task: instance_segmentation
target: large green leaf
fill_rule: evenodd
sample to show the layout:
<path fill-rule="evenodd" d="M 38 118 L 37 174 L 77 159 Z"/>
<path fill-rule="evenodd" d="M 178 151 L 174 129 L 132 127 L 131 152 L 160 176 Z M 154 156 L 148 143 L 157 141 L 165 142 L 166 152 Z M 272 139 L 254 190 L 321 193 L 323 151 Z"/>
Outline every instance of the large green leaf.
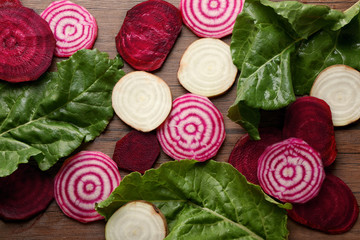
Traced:
<path fill-rule="evenodd" d="M 360 70 L 360 15 L 357 15 L 351 22 L 337 31 L 323 30 L 318 32 L 305 41 L 301 42 L 295 54 L 293 62 L 293 81 L 295 93 L 299 95 L 309 94 L 314 81 L 318 74 L 327 67 L 336 64 L 344 64 Z"/>
<path fill-rule="evenodd" d="M 228 117 L 245 128 L 253 139 L 260 139 L 257 128 L 260 121 L 259 110 L 275 110 L 285 107 L 295 100 L 295 93 L 308 94 L 310 84 L 314 81 L 316 74 L 331 63 L 344 63 L 357 58 L 356 64 L 360 63 L 360 54 L 348 50 L 360 42 L 358 26 L 354 22 L 359 11 L 359 7 L 355 6 L 345 13 L 331 9 L 326 6 L 304 4 L 294 1 L 273 2 L 268 0 L 247 0 L 243 11 L 238 17 L 234 27 L 231 44 L 231 50 L 234 64 L 240 69 L 241 73 L 239 77 L 237 91 L 237 98 L 228 111 Z M 340 48 L 344 48 L 342 52 L 348 56 L 349 61 L 344 61 L 340 56 L 335 56 Z M 351 31 L 355 31 L 355 37 L 350 37 L 345 33 L 350 31 L 346 28 L 351 28 Z M 321 34 L 327 34 L 325 44 Z M 341 28 L 337 32 L 332 30 Z"/>
<path fill-rule="evenodd" d="M 136 172 L 132 173 L 125 177 L 118 188 L 114 190 L 110 197 L 96 206 L 96 210 L 107 219 L 120 207 L 131 200 L 146 200 L 155 204 L 166 217 L 170 233 L 166 239 L 186 240 L 197 239 L 217 240 L 238 239 L 262 239 L 275 240 L 286 239 L 288 235 L 286 211 L 265 196 L 260 187 L 247 182 L 245 178 L 234 168 L 230 164 L 217 162 L 211 160 L 207 162 L 198 162 L 193 160 L 172 161 L 161 165 L 160 168 L 147 171 L 143 176 Z"/>
<path fill-rule="evenodd" d="M 48 169 L 56 163 L 59 158 L 67 156 L 77 148 L 83 141 L 87 142 L 93 139 L 103 131 L 113 115 L 113 111 L 111 103 L 111 93 L 114 85 L 125 73 L 120 69 L 123 65 L 122 60 L 118 57 L 114 59 L 109 59 L 107 54 L 94 50 L 80 50 L 67 60 L 57 63 L 58 72 L 48 72 L 35 82 L 19 84 L 13 84 L 4 82 L 0 82 L 0 176 L 7 176 L 17 169 L 18 164 L 28 162 L 30 158 L 34 158 L 42 170 Z"/>

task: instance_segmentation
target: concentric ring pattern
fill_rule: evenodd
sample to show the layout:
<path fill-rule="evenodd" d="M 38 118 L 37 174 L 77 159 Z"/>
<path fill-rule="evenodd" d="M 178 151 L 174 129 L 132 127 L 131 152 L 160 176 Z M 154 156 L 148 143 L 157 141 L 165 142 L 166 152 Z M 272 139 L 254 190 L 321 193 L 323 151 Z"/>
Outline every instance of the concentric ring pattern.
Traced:
<path fill-rule="evenodd" d="M 324 100 L 330 107 L 334 126 L 344 126 L 353 122 L 360 118 L 360 73 L 354 69 L 344 65 L 334 65 L 327 68 L 320 73 L 313 84 L 310 95 Z"/>
<path fill-rule="evenodd" d="M 95 203 L 105 200 L 120 183 L 121 179 L 116 163 L 109 157 L 101 152 L 91 151 L 82 151 L 66 160 L 55 178 L 54 193 L 56 201 L 63 212 L 68 216 L 82 222 L 90 222 L 104 218 L 95 210 Z"/>
<path fill-rule="evenodd" d="M 170 112 L 172 105 L 172 98 L 170 89 L 166 83 L 160 78 L 152 74 L 142 71 L 134 71 L 122 77 L 113 89 L 112 99 L 114 111 L 119 117 L 122 120 L 127 124 L 138 130 L 145 132 L 151 131 L 158 127 L 166 118 Z"/>
<path fill-rule="evenodd" d="M 91 49 L 96 39 L 98 27 L 95 18 L 83 7 L 66 0 L 52 2 L 41 14 L 42 18 L 49 23 L 50 28 L 55 36 L 56 42 L 55 55 L 59 57 L 68 57 L 80 49 Z"/>
<path fill-rule="evenodd" d="M 221 38 L 230 34 L 231 34 L 237 15 L 242 11 L 244 0 L 181 0 L 180 5 L 180 11 L 181 9 L 184 24 L 188 26 L 194 33 L 200 37 L 206 37 Z"/>
<path fill-rule="evenodd" d="M 164 152 L 175 160 L 188 159 L 194 159 L 200 161 L 204 161 L 213 157 L 216 155 L 225 138 L 225 130 L 223 118 L 220 112 L 208 98 L 190 93 L 181 96 L 174 100 L 173 104 L 173 108 L 169 116 L 163 124 L 157 129 L 157 136 Z"/>
<path fill-rule="evenodd" d="M 259 159 L 258 168 L 258 178 L 261 186 L 265 192 L 283 202 L 300 203 L 305 203 L 315 196 L 320 190 L 320 188 L 325 177 L 325 173 L 323 168 L 322 161 L 319 154 L 304 141 L 297 138 L 290 138 L 272 145 L 266 149 Z"/>
<path fill-rule="evenodd" d="M 181 85 L 190 92 L 196 94 L 208 97 L 216 96 L 221 94 L 228 90 L 233 84 L 235 80 L 237 72 L 237 67 L 233 64 L 230 51 L 230 47 L 224 42 L 218 39 L 208 38 L 202 38 L 192 43 L 187 49 L 181 58 L 180 65 L 178 72 L 178 78 Z"/>
<path fill-rule="evenodd" d="M 132 201 L 123 206 L 116 211 L 109 220 L 106 226 L 105 234 L 107 240 L 126 239 L 149 240 L 153 240 L 164 239 L 166 234 L 166 224 L 163 217 L 161 217 L 159 213 L 155 211 L 153 207 L 150 203 L 146 203 L 141 201 Z"/>

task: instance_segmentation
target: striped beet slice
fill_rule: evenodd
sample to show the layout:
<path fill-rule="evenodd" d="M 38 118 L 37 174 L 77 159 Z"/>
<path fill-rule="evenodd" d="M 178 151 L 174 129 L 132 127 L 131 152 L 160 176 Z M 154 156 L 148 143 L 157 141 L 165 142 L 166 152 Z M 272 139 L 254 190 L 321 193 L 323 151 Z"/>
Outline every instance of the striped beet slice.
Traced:
<path fill-rule="evenodd" d="M 207 97 L 205 97 L 189 93 L 176 98 L 173 102 L 173 108 L 165 122 L 157 129 L 157 136 L 160 144 L 164 152 L 172 158 L 177 160 L 186 159 L 194 159 L 200 161 L 208 160 L 216 155 L 225 138 L 225 130 L 223 117 L 221 113 Z"/>
<path fill-rule="evenodd" d="M 35 12 L 29 8 L 23 7 L 19 1 L 0 1 L 0 79 L 10 82 L 19 82 L 32 81 L 38 79 L 51 65 L 53 57 L 55 45 L 55 39 L 46 21 L 45 21 Z"/>
<path fill-rule="evenodd" d="M 120 183 L 121 179 L 116 163 L 104 153 L 95 151 L 81 151 L 66 160 L 55 177 L 55 185 L 54 187 L 55 199 L 62 211 L 69 217 L 84 223 L 90 222 L 102 219 L 104 218 L 95 211 L 95 203 L 105 200 Z"/>
<path fill-rule="evenodd" d="M 288 211 L 289 217 L 295 221 L 308 227 L 332 234 L 340 234 L 349 231 L 354 226 L 359 214 L 359 209 L 356 198 L 349 187 L 339 178 L 331 174 L 327 174 L 319 193 L 315 198 L 304 204 L 293 204 L 293 209 Z"/>
<path fill-rule="evenodd" d="M 267 194 L 283 202 L 298 203 L 304 203 L 315 197 L 319 192 L 323 181 L 325 177 L 325 173 L 319 153 L 304 141 L 296 138 L 289 138 L 280 142 L 267 147 L 259 159 L 257 173 L 260 185 Z"/>
<path fill-rule="evenodd" d="M 182 14 L 182 18 L 185 25 L 198 36 L 201 37 L 222 38 L 232 33 L 233 27 L 238 14 L 242 11 L 245 0 L 180 0 L 180 10 Z"/>
<path fill-rule="evenodd" d="M 41 14 L 42 18 L 47 21 L 56 39 L 56 44 L 55 55 L 59 57 L 69 57 L 77 51 L 81 49 L 91 49 L 93 46 L 97 37 L 98 26 L 95 19 L 86 8 L 67 0 L 53 1 Z"/>
<path fill-rule="evenodd" d="M 230 155 L 228 162 L 232 165 L 241 173 L 246 177 L 249 182 L 259 185 L 259 181 L 257 177 L 258 160 L 261 155 L 267 147 L 278 142 L 282 141 L 282 132 L 279 128 L 272 127 L 265 128 L 259 129 L 261 140 L 252 140 L 248 133 L 242 136 L 237 142 Z"/>

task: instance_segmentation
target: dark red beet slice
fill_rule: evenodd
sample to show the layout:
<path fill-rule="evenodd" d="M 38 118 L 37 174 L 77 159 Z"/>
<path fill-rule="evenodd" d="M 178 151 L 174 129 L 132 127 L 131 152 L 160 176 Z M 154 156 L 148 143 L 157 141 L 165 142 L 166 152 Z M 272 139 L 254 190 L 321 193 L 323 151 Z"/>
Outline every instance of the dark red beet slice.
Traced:
<path fill-rule="evenodd" d="M 0 1 L 0 79 L 11 82 L 20 82 L 36 80 L 48 69 L 51 64 L 55 47 L 55 39 L 46 21 L 41 18 L 38 14 L 31 9 L 21 6 L 19 1 Z"/>
<path fill-rule="evenodd" d="M 137 70 L 153 71 L 161 67 L 167 56 L 174 44 L 182 28 L 182 20 L 180 11 L 174 5 L 162 0 L 148 0 L 137 5 L 128 11 L 122 26 L 116 38 L 116 46 L 118 51 L 125 61 Z"/>
<path fill-rule="evenodd" d="M 126 135 L 116 143 L 115 150 L 114 149 L 113 159 L 117 164 L 119 168 L 124 169 L 130 171 L 137 171 L 143 173 L 147 170 L 151 168 L 157 159 L 160 153 L 160 146 L 155 134 L 156 133 L 150 132 L 142 132 L 134 130 Z"/>
<path fill-rule="evenodd" d="M 6 220 L 26 220 L 45 210 L 52 200 L 54 195 L 54 190 L 53 178 L 48 174 L 29 164 L 22 164 L 14 173 L 6 177 L 0 179 L 0 218 Z"/>
<path fill-rule="evenodd" d="M 286 113 L 283 131 L 283 137 L 286 138 L 294 137 L 302 139 L 319 152 L 325 167 L 330 165 L 335 159 L 337 154 L 334 127 L 332 121 L 330 108 L 326 102 L 317 98 L 309 96 L 305 96 L 297 99 L 294 103 L 291 104 Z"/>
<path fill-rule="evenodd" d="M 282 140 L 282 133 L 280 129 L 271 127 L 267 128 L 259 129 L 260 133 L 261 140 L 251 140 L 248 134 L 243 135 L 237 142 L 230 155 L 229 159 L 229 163 L 234 166 L 237 170 L 245 176 L 249 182 L 259 185 L 259 181 L 257 177 L 258 160 L 261 155 L 267 147 Z"/>
<path fill-rule="evenodd" d="M 0 0 L 0 7 L 6 7 L 4 6 L 8 7 L 10 6 L 17 7 L 22 6 L 21 2 L 18 0 Z"/>
<path fill-rule="evenodd" d="M 359 210 L 356 199 L 349 187 L 339 178 L 333 175 L 328 174 L 325 179 L 317 197 L 304 204 L 293 204 L 293 209 L 288 211 L 288 216 L 295 221 L 308 227 L 332 234 L 339 234 L 350 230 L 358 218 Z"/>

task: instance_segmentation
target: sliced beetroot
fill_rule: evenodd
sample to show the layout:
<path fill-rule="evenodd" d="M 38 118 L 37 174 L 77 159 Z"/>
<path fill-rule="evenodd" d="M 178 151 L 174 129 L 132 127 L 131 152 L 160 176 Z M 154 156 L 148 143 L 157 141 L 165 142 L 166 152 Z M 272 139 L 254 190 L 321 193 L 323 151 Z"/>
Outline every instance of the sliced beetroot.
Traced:
<path fill-rule="evenodd" d="M 316 196 L 320 190 L 323 181 L 325 177 L 325 173 L 319 153 L 304 141 L 297 138 L 290 138 L 274 144 L 266 148 L 258 160 L 258 166 L 257 175 L 261 186 L 265 193 L 283 202 L 298 203 L 304 203 L 310 200 Z"/>
<path fill-rule="evenodd" d="M 181 58 L 180 65 L 177 76 L 180 84 L 190 92 L 196 94 L 208 97 L 216 96 L 225 93 L 233 84 L 237 74 L 237 69 L 232 60 L 230 46 L 224 42 L 218 39 L 208 38 L 200 38 L 192 43 L 186 50 Z"/>
<path fill-rule="evenodd" d="M 55 39 L 46 21 L 45 21 L 35 12 L 31 9 L 21 6 L 18 1 L 2 1 L 0 4 L 0 79 L 11 82 L 20 82 L 36 80 L 48 69 L 51 64 L 55 47 Z"/>
<path fill-rule="evenodd" d="M 121 28 L 116 38 L 116 44 L 117 50 L 127 63 L 137 70 L 153 71 L 161 67 L 166 58 L 173 46 L 182 28 L 182 21 L 180 12 L 174 5 L 162 0 L 148 0 L 137 5 L 128 11 Z"/>
<path fill-rule="evenodd" d="M 283 137 L 285 138 L 294 137 L 302 139 L 320 153 L 324 166 L 329 166 L 335 159 L 337 154 L 335 138 L 335 133 L 332 121 L 331 112 L 328 104 L 319 98 L 308 96 L 298 98 L 295 102 L 291 104 L 286 113 L 283 131 Z"/>
<path fill-rule="evenodd" d="M 157 132 L 157 137 L 163 150 L 167 155 L 176 160 L 187 159 L 194 159 L 200 161 L 205 161 L 215 156 L 220 148 L 225 138 L 226 133 L 225 132 L 224 120 L 222 114 L 208 98 L 198 95 L 189 93 L 178 97 L 173 102 L 173 107 L 168 117 L 163 124 L 158 127 Z"/>
<path fill-rule="evenodd" d="M 121 207 L 111 216 L 106 224 L 105 229 L 105 236 L 106 240 L 137 240 L 141 239 L 154 240 L 163 240 L 166 236 L 168 232 L 167 222 L 165 217 L 161 211 L 153 204 L 149 202 L 141 200 L 137 200 L 129 202 Z M 140 226 L 146 226 L 144 227 L 138 227 Z"/>
<path fill-rule="evenodd" d="M 53 178 L 48 174 L 29 164 L 22 164 L 14 173 L 6 177 L 0 179 L 0 218 L 6 220 L 26 220 L 38 214 L 46 209 L 54 197 L 53 186 Z"/>
<path fill-rule="evenodd" d="M 143 173 L 152 167 L 157 159 L 160 153 L 160 146 L 158 141 L 154 132 L 142 132 L 134 130 L 125 135 L 120 141 L 119 139 L 116 144 L 113 156 L 113 160 L 117 163 L 118 167 L 130 171 L 137 171 Z"/>
<path fill-rule="evenodd" d="M 319 73 L 314 82 L 310 92 L 311 96 L 322 99 L 329 104 L 332 114 L 332 118 L 334 126 L 344 126 L 354 122 L 360 119 L 360 99 L 359 95 L 360 83 L 360 72 L 357 70 L 347 65 L 337 64 L 326 68 Z"/>
<path fill-rule="evenodd" d="M 112 93 L 112 105 L 115 112 L 120 119 L 130 126 L 139 131 L 148 132 L 155 130 L 159 125 L 163 123 L 170 112 L 172 105 L 172 96 L 170 88 L 164 80 L 153 74 L 143 71 L 132 71 L 121 78 L 114 87 Z"/>
<path fill-rule="evenodd" d="M 304 204 L 293 204 L 293 209 L 288 211 L 290 218 L 299 223 L 308 226 L 308 227 L 332 234 L 339 234 L 350 230 L 357 220 L 359 212 L 359 208 L 355 197 L 351 190 L 342 180 L 335 176 L 330 174 L 327 174 L 320 191 L 317 197 Z"/>
<path fill-rule="evenodd" d="M 8 6 L 18 7 L 22 6 L 21 2 L 18 0 L 0 0 L 0 7 L 10 7 Z"/>
<path fill-rule="evenodd" d="M 55 199 L 58 205 L 65 215 L 78 221 L 85 223 L 103 219 L 103 218 L 95 209 L 95 203 L 105 200 L 120 183 L 121 177 L 116 164 L 111 158 L 102 152 L 94 151 L 81 151 L 66 160 L 55 177 L 54 188 Z"/>
<path fill-rule="evenodd" d="M 48 22 L 51 29 L 54 34 L 56 41 L 55 55 L 59 57 L 69 57 L 77 51 L 81 49 L 91 49 L 93 46 L 97 37 L 97 33 L 98 27 L 95 19 L 86 8 L 67 0 L 53 1 L 41 14 L 41 17 Z"/>
<path fill-rule="evenodd" d="M 243 8 L 245 0 L 180 0 L 180 8 L 184 24 L 199 37 L 203 37 L 220 38 L 224 37 L 232 33 L 233 28 L 236 18 Z"/>
<path fill-rule="evenodd" d="M 259 182 L 257 176 L 258 159 L 267 147 L 278 142 L 282 141 L 282 131 L 277 128 L 270 127 L 266 128 L 259 129 L 261 140 L 251 140 L 249 134 L 243 135 L 237 142 L 230 155 L 229 159 L 229 163 L 234 166 L 237 170 L 245 176 L 249 182 L 259 185 Z"/>

